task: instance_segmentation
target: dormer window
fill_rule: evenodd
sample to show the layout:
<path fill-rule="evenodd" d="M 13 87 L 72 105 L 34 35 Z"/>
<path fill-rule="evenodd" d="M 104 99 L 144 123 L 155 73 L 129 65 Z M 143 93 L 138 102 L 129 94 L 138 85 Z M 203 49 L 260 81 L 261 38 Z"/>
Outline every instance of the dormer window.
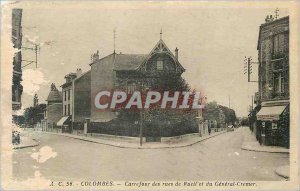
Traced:
<path fill-rule="evenodd" d="M 163 61 L 159 60 L 158 62 L 157 60 L 157 70 L 163 70 Z"/>

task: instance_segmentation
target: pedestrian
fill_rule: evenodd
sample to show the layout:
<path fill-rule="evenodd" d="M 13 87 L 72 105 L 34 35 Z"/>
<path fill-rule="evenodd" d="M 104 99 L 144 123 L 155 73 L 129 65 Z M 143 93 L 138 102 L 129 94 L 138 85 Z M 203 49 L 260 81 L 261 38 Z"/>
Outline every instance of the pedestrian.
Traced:
<path fill-rule="evenodd" d="M 210 136 L 211 131 L 211 127 L 212 126 L 208 125 L 208 132 Z"/>
<path fill-rule="evenodd" d="M 20 144 L 20 132 L 17 132 L 16 139 L 17 144 Z"/>
<path fill-rule="evenodd" d="M 14 145 L 16 141 L 15 142 L 16 138 L 15 140 L 15 134 L 14 133 L 16 132 L 12 131 L 12 144 Z"/>

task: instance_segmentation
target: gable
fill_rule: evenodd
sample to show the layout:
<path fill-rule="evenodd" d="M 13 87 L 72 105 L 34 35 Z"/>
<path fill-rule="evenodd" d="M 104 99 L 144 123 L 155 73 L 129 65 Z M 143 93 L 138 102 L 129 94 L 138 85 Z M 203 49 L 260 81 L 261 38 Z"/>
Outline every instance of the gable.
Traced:
<path fill-rule="evenodd" d="M 149 64 L 153 64 L 153 62 L 148 62 L 152 60 L 153 60 L 154 57 L 158 55 L 161 55 L 162 58 L 164 55 L 169 57 L 173 62 L 175 65 L 175 71 L 181 73 L 185 71 L 185 70 L 183 67 L 175 57 L 168 47 L 167 46 L 161 38 L 148 55 L 146 59 L 144 61 L 138 68 L 139 70 L 146 71 L 148 67 L 145 65 Z"/>

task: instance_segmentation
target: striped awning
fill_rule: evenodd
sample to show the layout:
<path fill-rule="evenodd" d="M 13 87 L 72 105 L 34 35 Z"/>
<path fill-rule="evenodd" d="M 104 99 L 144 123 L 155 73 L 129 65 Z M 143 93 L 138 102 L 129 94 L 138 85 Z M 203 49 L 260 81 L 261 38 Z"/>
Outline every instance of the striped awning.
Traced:
<path fill-rule="evenodd" d="M 62 117 L 57 123 L 57 126 L 62 126 L 66 124 L 69 120 L 70 116 L 66 116 Z"/>

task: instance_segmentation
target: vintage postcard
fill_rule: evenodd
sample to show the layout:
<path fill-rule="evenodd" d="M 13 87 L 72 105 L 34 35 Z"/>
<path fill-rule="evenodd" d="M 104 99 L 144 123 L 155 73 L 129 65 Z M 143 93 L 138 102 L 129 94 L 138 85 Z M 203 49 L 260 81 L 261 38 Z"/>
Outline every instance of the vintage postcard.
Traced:
<path fill-rule="evenodd" d="M 1 180 L 1 190 L 295 190 L 299 190 L 299 17 L 299 1 L 95 1 L 42 1 L 27 0 L 23 1 L 1 1 Z"/>

